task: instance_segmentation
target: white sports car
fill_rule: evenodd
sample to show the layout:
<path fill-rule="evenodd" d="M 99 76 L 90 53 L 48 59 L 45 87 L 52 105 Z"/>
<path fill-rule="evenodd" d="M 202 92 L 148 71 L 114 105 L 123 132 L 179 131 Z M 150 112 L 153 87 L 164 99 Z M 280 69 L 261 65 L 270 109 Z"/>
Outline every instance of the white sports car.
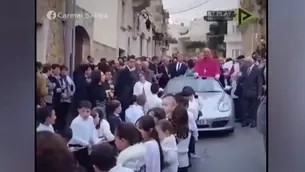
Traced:
<path fill-rule="evenodd" d="M 232 99 L 227 92 L 232 88 L 223 88 L 217 80 L 213 78 L 197 78 L 184 76 L 180 76 L 170 80 L 164 90 L 164 93 L 167 94 L 171 93 L 174 94 L 182 91 L 183 87 L 188 86 L 192 87 L 195 92 L 202 102 L 202 106 L 199 112 L 198 118 L 196 122 L 198 127 L 198 131 L 221 131 L 234 132 L 235 124 L 234 104 Z"/>

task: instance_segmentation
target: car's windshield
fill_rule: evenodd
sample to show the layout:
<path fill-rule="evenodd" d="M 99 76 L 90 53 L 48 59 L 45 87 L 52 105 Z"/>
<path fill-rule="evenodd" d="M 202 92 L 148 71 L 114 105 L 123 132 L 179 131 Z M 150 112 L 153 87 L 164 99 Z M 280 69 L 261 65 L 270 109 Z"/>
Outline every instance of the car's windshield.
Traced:
<path fill-rule="evenodd" d="M 192 87 L 193 88 L 195 92 L 222 92 L 223 90 L 223 89 L 219 83 L 215 79 L 211 78 L 201 79 L 197 79 L 190 77 L 178 77 L 180 78 L 175 78 L 169 81 L 167 85 L 164 90 L 167 93 L 177 93 L 181 91 L 182 91 L 183 87 L 188 86 Z"/>

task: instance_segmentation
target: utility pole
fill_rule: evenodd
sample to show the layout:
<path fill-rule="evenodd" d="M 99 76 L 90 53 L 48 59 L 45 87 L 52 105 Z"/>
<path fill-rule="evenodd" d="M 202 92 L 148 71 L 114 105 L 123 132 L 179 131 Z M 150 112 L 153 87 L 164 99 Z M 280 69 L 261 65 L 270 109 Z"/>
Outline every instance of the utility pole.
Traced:
<path fill-rule="evenodd" d="M 74 42 L 73 44 L 74 38 L 73 39 L 74 34 L 73 33 L 74 29 L 74 25 L 75 21 L 74 18 L 69 18 L 65 21 L 64 30 L 64 55 L 65 55 L 64 59 L 64 63 L 69 69 L 71 75 L 71 71 L 73 71 L 71 63 L 73 61 L 74 57 L 73 55 L 74 47 L 73 48 Z M 66 14 L 73 14 L 75 13 L 74 8 L 75 4 L 75 0 L 66 0 Z"/>

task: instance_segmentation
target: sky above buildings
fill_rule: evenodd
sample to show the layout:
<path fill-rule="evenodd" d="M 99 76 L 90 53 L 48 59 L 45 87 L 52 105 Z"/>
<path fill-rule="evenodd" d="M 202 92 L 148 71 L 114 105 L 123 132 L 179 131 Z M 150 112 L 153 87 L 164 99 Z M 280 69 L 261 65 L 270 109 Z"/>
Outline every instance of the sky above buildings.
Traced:
<path fill-rule="evenodd" d="M 165 9 L 169 11 L 170 15 L 170 22 L 173 23 L 183 23 L 188 26 L 189 22 L 190 21 L 199 18 L 203 18 L 207 11 L 212 10 L 223 10 L 234 9 L 238 8 L 240 0 L 163 0 L 163 4 Z M 193 8 L 196 7 L 196 6 L 200 6 L 196 8 Z M 186 11 L 184 12 L 179 12 L 181 11 Z"/>

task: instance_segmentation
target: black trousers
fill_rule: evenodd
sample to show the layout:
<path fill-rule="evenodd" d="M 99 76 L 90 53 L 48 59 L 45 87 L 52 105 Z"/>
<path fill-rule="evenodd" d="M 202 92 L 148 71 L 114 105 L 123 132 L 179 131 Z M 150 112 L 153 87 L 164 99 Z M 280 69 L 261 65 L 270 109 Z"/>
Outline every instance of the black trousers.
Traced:
<path fill-rule="evenodd" d="M 259 102 L 258 98 L 242 98 L 242 103 L 241 101 L 243 111 L 242 112 L 242 122 L 245 123 L 255 123 L 256 125 L 257 110 L 259 103 Z"/>
<path fill-rule="evenodd" d="M 235 98 L 233 99 L 234 103 L 235 117 L 236 120 L 241 120 L 242 114 L 242 107 L 241 102 L 239 98 Z"/>
<path fill-rule="evenodd" d="M 191 167 L 192 166 L 191 161 L 191 154 L 195 154 L 195 141 L 196 143 L 194 136 L 191 136 L 189 146 L 189 150 L 188 154 L 189 160 L 189 167 Z"/>
<path fill-rule="evenodd" d="M 89 153 L 88 152 L 88 148 L 84 148 L 73 152 L 74 158 L 76 159 L 80 166 L 84 167 L 85 168 L 87 172 L 94 172 L 94 169 L 91 162 Z M 80 145 L 75 145 L 70 144 L 69 147 L 83 147 Z"/>
<path fill-rule="evenodd" d="M 183 168 L 178 168 L 178 172 L 188 172 L 188 167 L 181 167 Z"/>
<path fill-rule="evenodd" d="M 55 112 L 56 110 L 56 121 L 54 126 L 55 130 L 61 131 L 65 129 L 67 122 L 67 118 L 69 111 L 69 110 L 71 103 L 64 102 L 62 103 L 57 107 L 56 106 Z"/>
<path fill-rule="evenodd" d="M 194 136 L 191 136 L 190 140 L 189 149 L 189 153 L 195 154 L 195 141 L 196 143 Z"/>

